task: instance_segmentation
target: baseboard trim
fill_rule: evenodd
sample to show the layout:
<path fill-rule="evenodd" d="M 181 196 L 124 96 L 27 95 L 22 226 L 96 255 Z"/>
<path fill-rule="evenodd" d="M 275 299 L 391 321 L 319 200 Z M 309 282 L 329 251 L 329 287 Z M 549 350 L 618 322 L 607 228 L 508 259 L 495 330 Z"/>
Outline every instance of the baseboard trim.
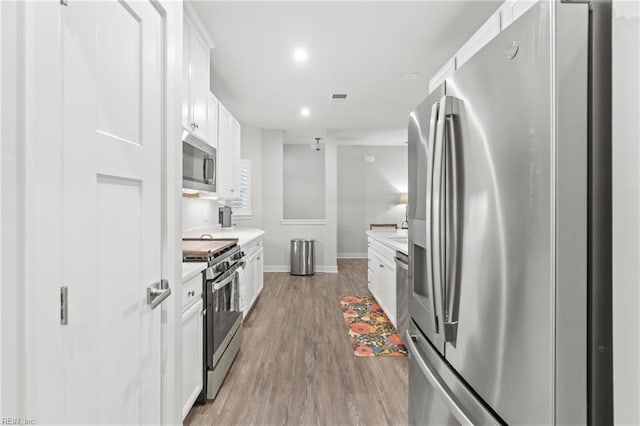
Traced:
<path fill-rule="evenodd" d="M 338 259 L 364 259 L 368 258 L 368 253 L 338 253 L 337 256 Z"/>
<path fill-rule="evenodd" d="M 266 273 L 289 272 L 289 266 L 287 265 L 264 265 L 264 272 Z"/>
<path fill-rule="evenodd" d="M 264 265 L 264 273 L 289 273 L 290 269 L 289 265 Z M 317 273 L 338 273 L 337 266 L 333 266 L 317 265 L 316 270 Z"/>

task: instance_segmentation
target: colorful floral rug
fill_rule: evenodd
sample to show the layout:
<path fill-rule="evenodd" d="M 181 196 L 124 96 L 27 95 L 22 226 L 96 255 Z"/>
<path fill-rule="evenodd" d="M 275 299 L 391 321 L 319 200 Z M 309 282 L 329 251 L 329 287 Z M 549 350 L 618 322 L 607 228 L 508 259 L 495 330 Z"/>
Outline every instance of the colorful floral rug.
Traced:
<path fill-rule="evenodd" d="M 349 337 L 354 349 L 355 356 L 363 357 L 384 356 L 400 357 L 406 355 L 407 351 L 395 328 L 373 296 L 346 296 L 341 299 L 340 306 L 343 312 L 344 321 L 348 328 Z"/>

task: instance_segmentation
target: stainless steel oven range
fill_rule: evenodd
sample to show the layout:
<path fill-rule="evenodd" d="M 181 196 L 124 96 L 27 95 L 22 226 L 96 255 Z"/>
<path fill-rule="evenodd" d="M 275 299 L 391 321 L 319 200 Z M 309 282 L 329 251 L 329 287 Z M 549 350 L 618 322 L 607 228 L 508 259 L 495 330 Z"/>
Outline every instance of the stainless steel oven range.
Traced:
<path fill-rule="evenodd" d="M 244 264 L 243 259 L 244 255 L 237 243 L 237 239 L 184 239 L 183 262 L 207 262 L 208 266 L 205 271 L 203 294 L 205 311 L 203 327 L 203 390 L 197 401 L 202 403 L 215 398 L 228 372 L 240 349 L 242 340 L 242 324 L 243 316 L 240 307 L 239 281 L 237 272 Z"/>

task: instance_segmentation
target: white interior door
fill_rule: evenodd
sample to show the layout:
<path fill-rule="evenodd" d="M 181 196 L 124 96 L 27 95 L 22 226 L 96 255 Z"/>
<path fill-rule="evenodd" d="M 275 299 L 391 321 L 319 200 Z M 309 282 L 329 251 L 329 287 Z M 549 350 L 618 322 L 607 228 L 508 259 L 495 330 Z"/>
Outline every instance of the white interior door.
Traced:
<path fill-rule="evenodd" d="M 162 137 L 163 17 L 149 1 L 70 2 L 62 11 L 62 104 L 64 152 L 64 240 L 62 245 L 65 255 L 64 283 L 69 289 L 69 324 L 62 328 L 65 352 L 65 417 L 68 423 L 103 424 L 159 424 L 161 411 L 161 308 L 151 309 L 146 300 L 147 287 L 161 278 L 161 151 Z"/>

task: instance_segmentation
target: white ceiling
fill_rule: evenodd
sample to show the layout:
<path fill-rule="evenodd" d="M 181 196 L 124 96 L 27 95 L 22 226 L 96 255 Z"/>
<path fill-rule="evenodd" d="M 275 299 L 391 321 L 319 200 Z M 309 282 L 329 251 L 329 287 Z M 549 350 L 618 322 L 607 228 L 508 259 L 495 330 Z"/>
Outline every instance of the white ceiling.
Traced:
<path fill-rule="evenodd" d="M 501 1 L 341 2 L 195 1 L 193 5 L 216 45 L 211 54 L 211 89 L 241 123 L 262 128 L 285 130 L 289 140 L 309 143 L 316 136 L 324 136 L 329 132 L 346 141 L 371 138 L 371 134 L 402 135 L 410 111 L 427 95 L 429 79 L 497 8 Z M 296 64 L 291 56 L 296 47 L 306 47 L 309 58 L 305 64 Z M 332 104 L 329 99 L 333 93 L 348 93 L 346 104 Z M 301 117 L 300 110 L 304 105 L 312 111 L 309 117 Z M 421 74 L 414 80 L 405 80 L 405 75 L 412 72 Z M 390 143 L 401 143 L 407 138 L 399 137 Z"/>

